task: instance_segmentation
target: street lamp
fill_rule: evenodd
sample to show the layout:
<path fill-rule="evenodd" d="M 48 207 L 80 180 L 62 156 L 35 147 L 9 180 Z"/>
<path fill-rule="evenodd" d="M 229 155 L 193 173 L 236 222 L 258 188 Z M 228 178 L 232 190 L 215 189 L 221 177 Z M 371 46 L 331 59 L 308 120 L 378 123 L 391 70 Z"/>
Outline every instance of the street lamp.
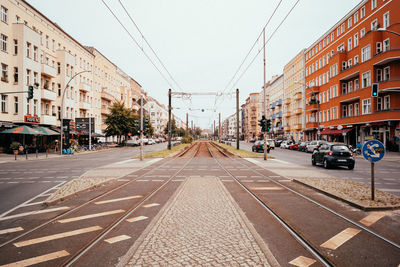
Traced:
<path fill-rule="evenodd" d="M 60 134 L 60 153 L 62 156 L 63 144 L 63 119 L 64 103 L 64 99 L 66 90 L 72 80 L 77 76 L 83 73 L 88 72 L 92 72 L 88 70 L 84 70 L 84 71 L 79 72 L 72 76 L 69 80 L 65 86 L 62 96 L 61 103 L 60 121 L 61 125 L 60 126 L 61 131 Z"/>
<path fill-rule="evenodd" d="M 388 30 L 385 28 L 379 28 L 374 31 L 387 32 L 400 36 L 400 34 L 396 32 Z"/>

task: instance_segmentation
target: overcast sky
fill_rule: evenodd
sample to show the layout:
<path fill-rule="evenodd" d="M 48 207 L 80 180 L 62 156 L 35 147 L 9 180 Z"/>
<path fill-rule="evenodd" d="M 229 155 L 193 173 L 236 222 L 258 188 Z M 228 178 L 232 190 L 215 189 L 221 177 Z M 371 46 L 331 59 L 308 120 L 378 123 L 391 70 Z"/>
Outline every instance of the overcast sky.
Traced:
<path fill-rule="evenodd" d="M 101 0 L 70 0 L 66 1 L 52 0 L 27 0 L 37 9 L 59 25 L 68 33 L 83 44 L 96 47 L 104 55 L 141 84 L 148 94 L 164 104 L 168 103 L 167 93 L 171 83 L 173 91 L 196 92 L 234 92 L 235 88 L 240 89 L 240 104 L 243 104 L 249 93 L 261 91 L 263 80 L 262 52 L 238 82 L 236 81 L 262 46 L 261 40 L 232 83 L 228 84 L 280 0 L 121 0 L 130 14 L 177 83 L 180 88 L 170 79 L 167 73 L 163 71 L 164 76 L 168 78 L 168 83 L 164 79 L 122 28 Z M 267 80 L 273 75 L 282 73 L 284 65 L 289 61 L 302 49 L 308 47 L 360 2 L 360 0 L 301 0 L 266 46 Z M 235 97 L 226 96 L 215 104 L 215 96 L 193 96 L 191 100 L 184 100 L 173 98 L 174 113 L 183 120 L 188 112 L 191 120 L 200 127 L 209 128 L 214 120 L 218 120 L 218 112 L 224 118 L 235 112 Z M 128 18 L 117 0 L 105 0 L 144 49 L 157 64 L 157 61 Z M 267 40 L 297 0 L 284 0 L 265 31 Z M 158 63 L 158 69 L 163 69 Z"/>

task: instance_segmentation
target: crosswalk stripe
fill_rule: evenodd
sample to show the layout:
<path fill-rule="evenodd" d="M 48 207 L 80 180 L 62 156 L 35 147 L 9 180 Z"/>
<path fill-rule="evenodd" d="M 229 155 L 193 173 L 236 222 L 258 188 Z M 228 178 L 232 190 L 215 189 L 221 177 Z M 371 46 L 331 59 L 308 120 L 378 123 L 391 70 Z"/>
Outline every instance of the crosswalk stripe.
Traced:
<path fill-rule="evenodd" d="M 22 247 L 40 243 L 63 238 L 81 234 L 100 230 L 103 228 L 99 226 L 94 226 L 92 227 L 84 228 L 67 232 L 51 235 L 33 239 L 14 243 L 14 246 L 18 247 Z"/>
<path fill-rule="evenodd" d="M 126 220 L 129 222 L 134 222 L 144 220 L 149 218 L 145 216 L 137 216 L 139 217 L 134 217 Z"/>
<path fill-rule="evenodd" d="M 283 190 L 283 188 L 279 187 L 253 187 L 249 189 L 254 190 L 277 190 L 277 191 L 279 190 Z"/>
<path fill-rule="evenodd" d="M 386 213 L 384 212 L 373 212 L 361 220 L 360 219 L 360 223 L 364 224 L 365 226 L 369 226 L 373 224 L 382 218 L 386 216 Z"/>
<path fill-rule="evenodd" d="M 150 203 L 152 204 L 147 204 L 142 207 L 147 208 L 157 206 L 161 204 L 156 203 Z"/>
<path fill-rule="evenodd" d="M 21 227 L 15 227 L 17 228 L 12 228 L 0 230 L 0 235 L 3 234 L 11 233 L 21 231 L 24 229 Z"/>
<path fill-rule="evenodd" d="M 96 204 L 103 204 L 115 202 L 127 200 L 138 198 L 140 198 L 143 196 L 139 195 L 134 195 L 136 196 L 131 196 L 127 197 L 114 199 L 101 201 L 97 202 L 94 203 Z"/>
<path fill-rule="evenodd" d="M 105 212 L 100 213 L 92 214 L 76 217 L 66 219 L 58 220 L 59 223 L 65 223 L 77 221 L 87 219 L 99 217 L 115 214 L 122 213 L 126 211 L 121 209 L 120 210 L 116 210 Z"/>
<path fill-rule="evenodd" d="M 8 216 L 0 218 L 0 221 L 22 217 L 33 215 L 41 214 L 46 213 L 63 210 L 69 209 L 69 207 L 60 207 L 58 208 L 48 209 L 40 210 L 29 212 L 22 213 Z"/>
<path fill-rule="evenodd" d="M 320 245 L 322 246 L 322 247 L 334 250 L 336 249 L 349 240 L 360 232 L 362 231 L 357 229 L 351 228 L 347 228 L 324 243 Z"/>
<path fill-rule="evenodd" d="M 125 235 L 121 235 L 119 236 L 118 236 L 104 240 L 106 242 L 111 244 L 114 243 L 129 239 L 132 237 Z"/>
<path fill-rule="evenodd" d="M 1 266 L 4 267 L 8 267 L 25 266 L 29 266 L 37 264 L 59 258 L 64 257 L 69 255 L 71 254 L 64 250 L 60 250 L 62 251 L 59 251 L 43 255 L 27 259 L 12 263 L 4 265 Z"/>
<path fill-rule="evenodd" d="M 311 266 L 314 262 L 315 264 L 316 260 L 303 256 L 300 256 L 288 263 L 299 267 L 306 267 Z"/>

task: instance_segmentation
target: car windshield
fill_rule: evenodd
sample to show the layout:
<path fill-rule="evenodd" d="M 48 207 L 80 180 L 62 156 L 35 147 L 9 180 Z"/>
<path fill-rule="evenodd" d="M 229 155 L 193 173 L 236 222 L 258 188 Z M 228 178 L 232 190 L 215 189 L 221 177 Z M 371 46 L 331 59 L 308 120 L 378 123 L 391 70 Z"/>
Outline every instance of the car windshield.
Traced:
<path fill-rule="evenodd" d="M 334 152 L 338 152 L 349 151 L 349 148 L 347 146 L 343 145 L 335 145 L 333 146 L 332 147 L 332 151 Z"/>

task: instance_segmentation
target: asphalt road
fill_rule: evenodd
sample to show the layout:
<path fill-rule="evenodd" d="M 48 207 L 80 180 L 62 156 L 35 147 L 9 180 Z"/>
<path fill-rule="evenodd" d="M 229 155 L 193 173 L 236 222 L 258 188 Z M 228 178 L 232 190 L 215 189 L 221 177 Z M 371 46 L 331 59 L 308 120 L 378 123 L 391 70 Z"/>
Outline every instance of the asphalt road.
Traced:
<path fill-rule="evenodd" d="M 109 164 L 129 159 L 139 154 L 139 147 L 125 147 L 123 148 L 115 148 L 107 150 L 84 154 L 78 154 L 71 156 L 67 156 L 37 160 L 9 162 L 1 163 L 0 166 L 0 215 L 9 210 L 42 193 L 47 190 L 60 184 L 71 180 L 77 178 L 88 170 Z M 145 153 L 166 149 L 167 143 L 162 143 L 143 147 Z"/>
<path fill-rule="evenodd" d="M 311 166 L 311 153 L 306 153 L 297 151 L 293 151 L 286 149 L 276 148 L 270 151 L 270 155 L 279 160 L 304 166 L 317 169 L 318 171 L 342 178 L 352 180 L 369 185 L 371 181 L 371 176 L 370 163 L 360 156 L 356 157 L 356 162 L 354 170 L 349 170 L 345 167 L 339 167 L 331 169 L 324 169 L 323 166 Z M 375 164 L 375 188 L 400 196 L 400 162 L 388 161 L 384 159 Z M 240 142 L 240 148 L 251 151 L 252 143 Z"/>

